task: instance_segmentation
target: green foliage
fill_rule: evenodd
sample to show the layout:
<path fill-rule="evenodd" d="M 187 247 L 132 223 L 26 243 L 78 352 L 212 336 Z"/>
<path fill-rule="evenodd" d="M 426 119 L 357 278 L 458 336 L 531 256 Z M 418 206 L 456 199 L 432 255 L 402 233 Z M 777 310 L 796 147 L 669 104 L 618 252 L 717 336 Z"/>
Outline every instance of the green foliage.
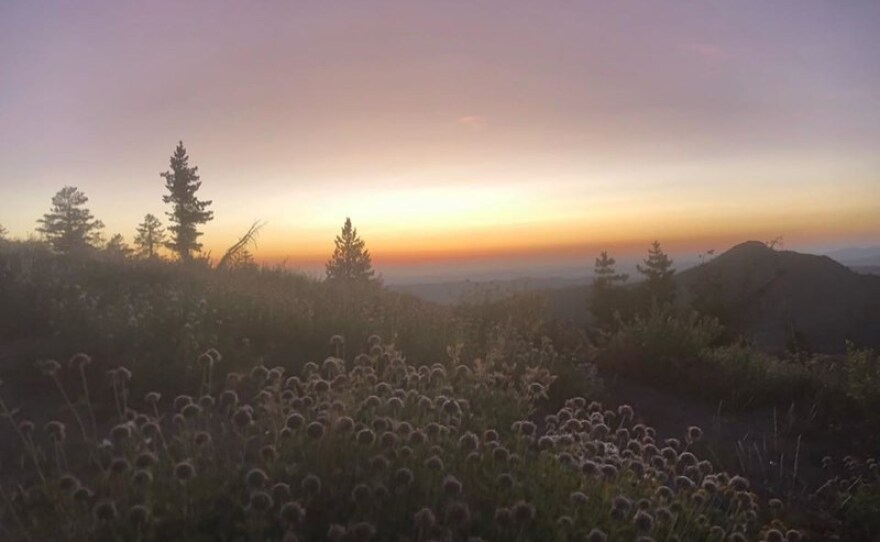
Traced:
<path fill-rule="evenodd" d="M 176 254 L 181 261 L 190 261 L 194 253 L 198 253 L 202 246 L 197 240 L 202 234 L 197 227 L 213 219 L 213 212 L 206 209 L 212 204 L 211 200 L 200 200 L 195 196 L 201 185 L 197 166 L 189 166 L 189 157 L 181 140 L 170 159 L 170 170 L 160 174 L 165 180 L 165 184 L 168 194 L 162 197 L 164 202 L 172 204 L 172 211 L 167 213 L 172 225 L 168 228 L 171 233 L 171 240 L 165 245 Z"/>
<path fill-rule="evenodd" d="M 340 235 L 336 236 L 334 252 L 326 265 L 326 276 L 328 281 L 347 282 L 364 282 L 372 280 L 374 276 L 370 253 L 365 247 L 365 242 L 357 235 L 357 229 L 353 228 L 350 218 L 346 218 Z"/>
<path fill-rule="evenodd" d="M 85 206 L 89 199 L 74 186 L 64 186 L 52 199 L 52 209 L 38 220 L 39 226 L 36 230 L 42 234 L 56 252 L 63 254 L 80 254 L 96 247 L 101 242 L 100 231 L 103 227 L 103 223 L 95 218 Z"/>
<path fill-rule="evenodd" d="M 134 242 L 138 255 L 141 257 L 151 259 L 159 257 L 158 251 L 164 245 L 166 238 L 165 231 L 159 219 L 150 213 L 146 214 L 142 223 L 138 225 Z"/>
<path fill-rule="evenodd" d="M 113 260 L 123 261 L 131 257 L 135 251 L 128 246 L 121 234 L 114 234 L 108 241 L 104 248 L 104 253 Z"/>
<path fill-rule="evenodd" d="M 738 531 L 751 540 L 767 530 L 770 517 L 744 479 L 720 472 L 690 449 L 693 438 L 669 441 L 662 454 L 655 445 L 656 430 L 636 422 L 631 407 L 608 410 L 584 397 L 574 397 L 539 424 L 528 417 L 555 375 L 535 363 L 547 358 L 547 348 L 521 356 L 515 364 L 490 361 L 463 363 L 453 354 L 446 363 L 412 364 L 395 347 L 376 336 L 369 339 L 367 352 L 351 358 L 330 357 L 289 377 L 283 368 L 259 366 L 218 379 L 225 358 L 213 349 L 198 356 L 199 384 L 190 395 L 133 394 L 131 386 L 138 374 L 121 367 L 97 375 L 90 357 L 76 354 L 66 365 L 46 361 L 38 367 L 62 394 L 71 420 L 52 420 L 41 431 L 0 399 L 3 438 L 18 445 L 22 457 L 17 484 L 2 487 L 4 541 L 65 538 L 71 540 L 396 540 L 403 536 L 423 540 L 581 540 L 597 530 L 614 542 L 649 534 L 657 539 L 707 540 L 718 534 Z M 115 406 L 94 424 L 95 404 L 108 401 Z M 331 342 L 337 347 L 346 341 L 338 335 Z M 74 390 L 93 390 L 78 397 Z"/>
<path fill-rule="evenodd" d="M 642 288 L 645 306 L 656 304 L 660 305 L 674 303 L 676 295 L 676 284 L 674 278 L 675 270 L 672 266 L 673 262 L 663 251 L 659 241 L 653 241 L 647 257 L 644 261 L 644 265 L 638 265 L 637 269 L 645 278 Z"/>
<path fill-rule="evenodd" d="M 594 316 L 598 327 L 604 330 L 611 330 L 621 318 L 627 318 L 629 314 L 629 306 L 630 302 L 628 292 L 621 287 L 628 279 L 628 275 L 619 273 L 615 269 L 616 261 L 608 255 L 607 251 L 602 251 L 600 255 L 595 261 L 591 303 L 590 309 Z"/>
<path fill-rule="evenodd" d="M 880 539 L 880 500 L 880 484 L 876 483 L 877 470 L 876 465 L 873 474 L 875 481 L 874 485 L 863 485 L 851 495 L 851 500 L 846 507 L 845 514 L 846 526 L 853 534 L 853 539 L 874 540 Z"/>

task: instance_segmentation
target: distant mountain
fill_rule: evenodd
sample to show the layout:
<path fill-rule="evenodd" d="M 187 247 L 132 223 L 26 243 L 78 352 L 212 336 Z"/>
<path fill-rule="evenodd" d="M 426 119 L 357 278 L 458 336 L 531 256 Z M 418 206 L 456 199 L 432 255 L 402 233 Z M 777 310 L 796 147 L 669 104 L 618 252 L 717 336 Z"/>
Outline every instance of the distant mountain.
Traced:
<path fill-rule="evenodd" d="M 389 285 L 388 288 L 394 291 L 410 294 L 440 304 L 454 304 L 468 300 L 496 300 L 527 291 L 559 289 L 587 285 L 591 279 L 587 277 L 577 278 L 545 277 L 543 278 L 523 278 L 507 280 L 475 281 L 468 280 L 418 284 L 407 284 Z"/>
<path fill-rule="evenodd" d="M 849 267 L 860 266 L 871 266 L 873 265 L 880 266 L 880 246 L 874 246 L 870 247 L 864 247 L 846 248 L 837 250 L 827 253 L 827 256 Z"/>
<path fill-rule="evenodd" d="M 734 330 L 742 333 L 766 348 L 780 351 L 794 338 L 810 349 L 826 352 L 842 352 L 847 339 L 864 346 L 880 347 L 880 276 L 857 273 L 829 257 L 775 250 L 758 241 L 750 241 L 736 246 L 705 264 L 679 273 L 678 279 L 685 292 L 693 292 L 695 285 L 706 277 L 717 277 L 725 304 L 729 310 Z"/>

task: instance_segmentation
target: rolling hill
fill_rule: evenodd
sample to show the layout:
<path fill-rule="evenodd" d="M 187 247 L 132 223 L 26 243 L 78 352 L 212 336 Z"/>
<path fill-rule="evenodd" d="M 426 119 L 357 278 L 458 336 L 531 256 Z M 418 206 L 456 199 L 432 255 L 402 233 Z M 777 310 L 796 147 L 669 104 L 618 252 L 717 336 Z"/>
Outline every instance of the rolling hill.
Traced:
<path fill-rule="evenodd" d="M 794 338 L 807 349 L 831 353 L 845 351 L 847 339 L 863 346 L 880 347 L 880 277 L 857 273 L 829 257 L 775 250 L 758 241 L 750 241 L 736 246 L 703 265 L 679 273 L 678 281 L 688 295 L 704 277 L 715 277 L 730 315 L 733 328 L 769 350 L 781 350 Z"/>

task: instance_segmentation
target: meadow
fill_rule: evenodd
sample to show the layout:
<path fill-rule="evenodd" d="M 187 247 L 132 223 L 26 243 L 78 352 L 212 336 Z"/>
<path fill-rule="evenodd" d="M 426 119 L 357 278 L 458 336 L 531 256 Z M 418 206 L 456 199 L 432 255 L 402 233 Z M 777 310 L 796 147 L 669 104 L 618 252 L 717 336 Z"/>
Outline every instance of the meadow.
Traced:
<path fill-rule="evenodd" d="M 783 440 L 717 440 L 715 427 L 686 424 L 661 430 L 649 423 L 658 413 L 642 412 L 616 398 L 604 379 L 652 380 L 672 395 L 702 397 L 712 410 L 720 397 L 739 407 L 783 405 L 812 392 L 786 391 L 820 380 L 746 346 L 717 345 L 715 324 L 671 313 L 640 318 L 601 339 L 548 317 L 540 294 L 442 307 L 384 289 L 379 283 L 343 284 L 313 279 L 283 270 L 253 268 L 219 271 L 206 265 L 53 254 L 39 243 L 10 242 L 0 251 L 3 357 L 0 529 L 7 540 L 410 540 L 414 541 L 665 540 L 875 540 L 880 486 L 876 461 L 867 455 L 829 455 L 798 437 L 796 453 Z M 853 375 L 834 387 L 857 403 L 866 377 Z M 854 349 L 852 357 L 873 368 L 871 357 Z"/>

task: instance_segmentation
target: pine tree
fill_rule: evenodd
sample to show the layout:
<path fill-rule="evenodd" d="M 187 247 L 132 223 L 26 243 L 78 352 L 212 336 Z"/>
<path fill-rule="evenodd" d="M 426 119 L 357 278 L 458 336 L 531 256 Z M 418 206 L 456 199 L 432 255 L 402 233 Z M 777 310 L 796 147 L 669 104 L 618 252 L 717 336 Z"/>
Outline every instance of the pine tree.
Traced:
<path fill-rule="evenodd" d="M 672 268 L 673 262 L 663 251 L 659 242 L 654 240 L 649 250 L 648 258 L 643 261 L 644 265 L 637 265 L 638 271 L 646 277 L 643 286 L 643 290 L 646 294 L 646 301 L 651 304 L 655 303 L 659 305 L 675 302 L 676 286 L 673 276 L 676 270 Z"/>
<path fill-rule="evenodd" d="M 595 317 L 599 327 L 606 329 L 613 328 L 615 321 L 615 313 L 619 314 L 628 312 L 626 293 L 619 286 L 628 281 L 628 275 L 617 272 L 615 268 L 616 262 L 614 258 L 610 257 L 606 251 L 602 251 L 599 257 L 595 260 L 593 284 L 591 303 L 591 311 Z"/>
<path fill-rule="evenodd" d="M 52 199 L 52 209 L 37 221 L 40 225 L 36 230 L 43 234 L 54 250 L 63 254 L 79 253 L 95 247 L 101 242 L 100 231 L 103 227 L 103 223 L 95 218 L 88 209 L 83 206 L 89 201 L 83 192 L 72 186 L 64 186 Z"/>
<path fill-rule="evenodd" d="M 6 228 L 0 224 L 0 240 L 2 240 L 6 238 L 7 233 L 8 233 Z"/>
<path fill-rule="evenodd" d="M 170 159 L 171 170 L 160 174 L 165 180 L 169 194 L 163 197 L 163 202 L 172 204 L 172 211 L 167 213 L 172 225 L 168 228 L 171 233 L 171 240 L 165 245 L 183 261 L 190 261 L 195 253 L 200 252 L 202 245 L 197 240 L 202 234 L 196 227 L 213 219 L 213 212 L 206 209 L 212 202 L 208 200 L 197 200 L 196 193 L 201 185 L 197 166 L 190 167 L 187 152 L 181 140 Z"/>
<path fill-rule="evenodd" d="M 105 253 L 113 259 L 122 260 L 128 259 L 134 252 L 125 241 L 123 236 L 120 234 L 114 234 L 108 241 L 104 249 Z"/>
<path fill-rule="evenodd" d="M 134 242 L 140 256 L 151 259 L 158 257 L 158 249 L 165 243 L 165 231 L 161 223 L 158 218 L 151 214 L 146 214 L 143 221 L 137 228 L 137 233 Z"/>
<path fill-rule="evenodd" d="M 335 237 L 335 248 L 330 260 L 326 264 L 327 280 L 351 282 L 365 282 L 373 279 L 374 275 L 369 251 L 365 249 L 365 242 L 358 237 L 357 230 L 353 228 L 350 218 L 346 218 L 341 234 Z"/>

